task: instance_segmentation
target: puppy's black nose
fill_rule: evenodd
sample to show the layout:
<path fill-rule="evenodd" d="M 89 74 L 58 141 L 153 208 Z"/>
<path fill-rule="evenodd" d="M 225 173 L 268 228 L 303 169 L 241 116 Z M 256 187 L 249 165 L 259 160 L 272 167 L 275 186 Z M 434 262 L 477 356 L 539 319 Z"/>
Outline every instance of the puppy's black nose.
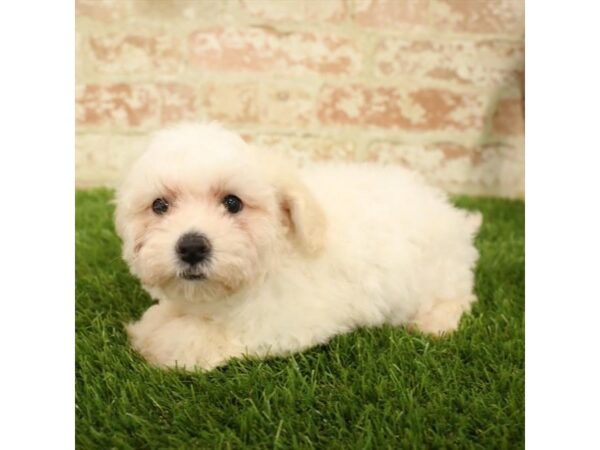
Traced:
<path fill-rule="evenodd" d="M 176 251 L 180 260 L 192 265 L 199 263 L 207 259 L 211 252 L 211 246 L 209 240 L 204 235 L 196 233 L 186 233 L 185 235 L 181 236 L 176 245 Z"/>

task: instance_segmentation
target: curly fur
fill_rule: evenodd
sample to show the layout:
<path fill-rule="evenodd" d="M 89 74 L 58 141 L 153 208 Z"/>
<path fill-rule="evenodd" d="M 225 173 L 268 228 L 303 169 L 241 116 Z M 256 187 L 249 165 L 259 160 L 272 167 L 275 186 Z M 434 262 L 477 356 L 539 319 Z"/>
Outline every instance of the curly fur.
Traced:
<path fill-rule="evenodd" d="M 362 326 L 375 326 L 385 324 L 411 326 L 428 333 L 441 334 L 455 330 L 463 313 L 475 302 L 473 269 L 479 255 L 472 241 L 481 223 L 481 216 L 454 208 L 442 192 L 427 185 L 419 176 L 401 167 L 366 164 L 317 164 L 297 170 L 275 154 L 249 146 L 235 134 L 215 124 L 182 124 L 156 133 L 147 150 L 134 165 L 117 194 L 116 226 L 123 243 L 123 255 L 131 270 L 158 303 L 148 309 L 140 320 L 127 326 L 132 346 L 153 364 L 207 370 L 226 363 L 230 358 L 242 356 L 264 357 L 300 351 Z M 189 231 L 202 232 L 212 243 L 213 255 L 203 269 L 204 280 L 181 279 L 182 268 L 174 250 L 177 238 Z M 241 212 L 232 216 L 220 202 L 226 194 L 238 195 L 246 205 Z M 167 197 L 172 207 L 162 216 L 154 214 L 151 207 L 154 198 Z"/>

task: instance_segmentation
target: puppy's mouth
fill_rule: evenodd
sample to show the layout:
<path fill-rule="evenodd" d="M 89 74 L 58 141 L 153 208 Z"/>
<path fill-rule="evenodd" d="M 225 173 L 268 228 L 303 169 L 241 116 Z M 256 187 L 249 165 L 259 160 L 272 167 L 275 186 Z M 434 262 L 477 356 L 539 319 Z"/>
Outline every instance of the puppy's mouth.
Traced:
<path fill-rule="evenodd" d="M 179 277 L 185 280 L 192 281 L 198 281 L 206 279 L 206 274 L 203 273 L 196 270 L 191 269 L 187 269 L 179 273 Z"/>

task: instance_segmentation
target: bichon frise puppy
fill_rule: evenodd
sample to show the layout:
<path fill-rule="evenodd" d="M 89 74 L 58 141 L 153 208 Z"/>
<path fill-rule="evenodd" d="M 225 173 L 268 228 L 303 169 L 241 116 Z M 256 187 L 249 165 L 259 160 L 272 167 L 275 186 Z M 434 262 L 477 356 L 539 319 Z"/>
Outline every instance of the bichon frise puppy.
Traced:
<path fill-rule="evenodd" d="M 386 324 L 411 326 L 426 333 L 439 334 L 456 330 L 461 316 L 475 300 L 473 268 L 479 255 L 472 242 L 481 222 L 481 214 L 468 213 L 452 206 L 441 191 L 428 186 L 416 175 L 400 167 L 384 167 L 367 164 L 321 164 L 294 170 L 273 152 L 252 148 L 236 135 L 213 123 L 177 125 L 156 134 L 125 180 L 117 195 L 116 228 L 123 242 L 123 257 L 157 304 L 149 308 L 139 321 L 127 326 L 133 347 L 154 365 L 209 369 L 244 355 L 259 357 L 291 354 L 328 341 L 331 337 L 360 327 Z"/>

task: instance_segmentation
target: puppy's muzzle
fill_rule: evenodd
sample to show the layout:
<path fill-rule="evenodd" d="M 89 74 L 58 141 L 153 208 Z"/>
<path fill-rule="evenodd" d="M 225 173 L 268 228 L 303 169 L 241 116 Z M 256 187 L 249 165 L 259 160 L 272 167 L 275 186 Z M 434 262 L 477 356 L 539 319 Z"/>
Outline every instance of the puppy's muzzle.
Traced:
<path fill-rule="evenodd" d="M 180 237 L 176 244 L 176 252 L 178 257 L 181 261 L 190 265 L 191 266 L 205 262 L 210 256 L 212 251 L 212 247 L 209 240 L 204 235 L 193 232 L 189 232 Z"/>

